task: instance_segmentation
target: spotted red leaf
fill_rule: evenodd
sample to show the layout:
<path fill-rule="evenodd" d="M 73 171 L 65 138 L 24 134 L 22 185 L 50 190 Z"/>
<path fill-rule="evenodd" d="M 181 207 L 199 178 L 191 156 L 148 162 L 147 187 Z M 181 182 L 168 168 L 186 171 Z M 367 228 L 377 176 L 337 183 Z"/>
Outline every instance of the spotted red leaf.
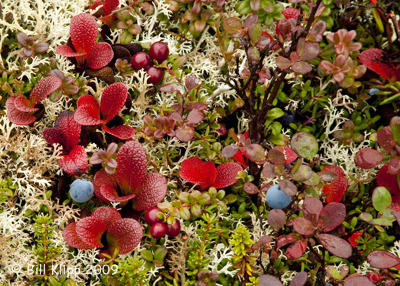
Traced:
<path fill-rule="evenodd" d="M 348 180 L 346 177 L 344 172 L 340 167 L 336 166 L 328 166 L 324 168 L 323 167 L 322 172 L 329 172 L 333 173 L 337 175 L 335 179 L 329 184 L 323 186 L 323 192 L 327 195 L 325 200 L 329 203 L 332 202 L 339 202 L 343 197 L 348 185 Z"/>
<path fill-rule="evenodd" d="M 285 253 L 288 258 L 294 260 L 302 256 L 304 253 L 307 247 L 307 240 L 301 240 L 297 241 L 288 247 Z"/>
<path fill-rule="evenodd" d="M 383 186 L 387 188 L 390 192 L 392 194 L 400 195 L 400 191 L 399 184 L 398 184 L 396 176 L 388 173 L 388 164 L 384 164 L 377 173 L 376 180 L 379 186 Z"/>
<path fill-rule="evenodd" d="M 49 77 L 42 78 L 35 86 L 32 91 L 30 95 L 30 101 L 32 102 L 32 106 L 40 102 L 44 99 L 49 95 L 61 87 L 62 83 L 62 81 L 59 77 L 55 76 L 47 76 Z"/>
<path fill-rule="evenodd" d="M 139 142 L 133 141 L 128 141 L 121 147 L 119 151 L 116 159 L 117 163 L 117 167 L 116 169 L 119 185 L 124 192 L 131 192 L 139 186 L 143 180 L 147 167 L 147 158 L 144 150 L 142 146 Z"/>
<path fill-rule="evenodd" d="M 82 13 L 75 16 L 71 19 L 70 28 L 70 34 L 73 46 L 78 53 L 84 52 L 89 53 L 92 48 L 95 44 L 98 33 L 98 28 L 96 20 L 92 15 L 86 13 Z"/>
<path fill-rule="evenodd" d="M 289 7 L 282 11 L 282 13 L 286 19 L 293 19 L 297 20 L 298 17 L 300 13 L 300 10 L 295 8 Z"/>
<path fill-rule="evenodd" d="M 126 125 L 121 125 L 111 128 L 110 128 L 105 125 L 103 125 L 102 128 L 103 130 L 112 135 L 122 140 L 127 140 L 132 139 L 133 135 L 135 134 L 135 130 L 131 127 Z"/>
<path fill-rule="evenodd" d="M 345 220 L 346 216 L 346 212 L 345 205 L 341 203 L 334 202 L 330 202 L 332 203 L 329 203 L 321 210 L 319 218 L 319 225 L 322 229 L 325 232 L 329 232 L 331 231 L 340 225 Z"/>
<path fill-rule="evenodd" d="M 15 96 L 12 96 L 8 98 L 6 102 L 7 116 L 10 122 L 11 122 L 17 125 L 28 125 L 33 123 L 36 119 L 31 113 L 23 112 L 19 111 L 15 106 L 14 102 L 16 98 Z"/>
<path fill-rule="evenodd" d="M 103 42 L 99 43 L 95 43 L 90 51 L 87 55 L 86 59 L 87 63 L 87 66 L 92 69 L 100 69 L 104 67 L 109 63 L 110 63 L 114 56 L 114 53 L 111 46 L 107 43 Z"/>
<path fill-rule="evenodd" d="M 56 120 L 54 129 L 57 129 L 61 131 L 62 137 L 58 142 L 63 146 L 65 152 L 68 152 L 73 149 L 74 146 L 78 144 L 81 132 L 81 126 L 75 121 L 74 117 L 74 113 L 71 111 L 64 111 L 58 116 Z M 44 132 L 47 130 L 45 128 Z"/>
<path fill-rule="evenodd" d="M 75 52 L 72 48 L 66 45 L 61 45 L 56 48 L 56 53 L 62 56 L 67 57 L 74 57 L 85 56 L 87 53 L 84 51 L 79 53 Z"/>
<path fill-rule="evenodd" d="M 205 189 L 206 188 L 211 187 L 215 180 L 216 176 L 216 170 L 215 165 L 211 161 L 205 162 L 196 157 L 192 157 L 183 161 L 180 172 L 180 177 L 185 180 L 191 183 L 196 184 L 200 184 L 201 188 Z"/>
<path fill-rule="evenodd" d="M 105 170 L 106 169 L 102 169 L 96 173 L 93 181 L 94 191 L 95 195 L 100 199 L 108 203 L 111 202 L 105 198 L 101 193 L 101 186 L 104 185 L 108 185 L 115 189 L 118 187 L 116 177 L 113 175 L 108 174 Z"/>
<path fill-rule="evenodd" d="M 109 226 L 108 231 L 106 236 L 108 244 L 108 249 L 113 254 L 115 249 L 119 249 L 119 254 L 125 254 L 135 249 L 142 239 L 143 233 L 142 227 L 140 223 L 134 219 L 130 218 L 123 218 L 125 219 L 118 220 L 114 222 Z"/>
<path fill-rule="evenodd" d="M 95 247 L 85 243 L 79 238 L 76 232 L 76 222 L 72 222 L 74 223 L 71 223 L 64 229 L 63 236 L 64 239 L 68 245 L 74 248 L 81 249 L 91 249 Z"/>
<path fill-rule="evenodd" d="M 62 170 L 67 173 L 71 175 L 81 176 L 86 170 L 88 165 L 88 158 L 85 150 L 83 146 L 77 145 L 75 145 L 71 151 L 67 154 L 66 155 L 62 155 L 62 158 L 58 160 L 58 163 Z"/>
<path fill-rule="evenodd" d="M 82 95 L 78 98 L 77 105 L 79 107 L 87 105 L 92 106 L 97 109 L 100 110 L 100 106 L 98 102 L 95 97 L 92 96 L 88 94 L 84 94 L 86 95 Z"/>
<path fill-rule="evenodd" d="M 248 160 L 245 152 L 243 148 L 244 147 L 240 147 L 236 154 L 233 156 L 233 160 L 234 159 L 238 162 L 245 168 L 249 167 L 248 166 Z"/>
<path fill-rule="evenodd" d="M 114 221 L 119 220 L 122 218 L 119 212 L 115 208 L 109 207 L 99 207 L 92 213 L 91 217 L 92 216 L 99 218 L 109 227 Z"/>
<path fill-rule="evenodd" d="M 243 170 L 241 166 L 239 164 L 231 162 L 227 162 L 220 165 L 216 168 L 216 175 L 215 180 L 212 186 L 218 189 L 220 188 L 224 188 L 232 185 L 236 183 L 238 179 L 236 178 L 239 172 Z"/>
<path fill-rule="evenodd" d="M 107 201 L 112 202 L 124 202 L 128 201 L 133 198 L 136 197 L 136 194 L 131 193 L 123 196 L 119 196 L 117 189 L 107 184 L 103 184 L 100 188 L 100 193 L 101 197 L 105 198 Z"/>
<path fill-rule="evenodd" d="M 101 238 L 103 234 L 106 230 L 108 226 L 99 218 L 91 216 L 79 220 L 76 224 L 76 232 L 79 238 L 85 243 L 94 247 L 103 247 L 103 244 L 101 242 Z"/>
<path fill-rule="evenodd" d="M 22 112 L 34 112 L 38 110 L 38 108 L 34 108 L 33 105 L 30 100 L 23 96 L 17 96 L 14 101 L 15 108 Z"/>
<path fill-rule="evenodd" d="M 345 240 L 334 235 L 328 234 L 319 234 L 317 237 L 321 244 L 332 254 L 338 257 L 343 258 L 349 258 L 352 254 L 352 248 L 350 244 Z"/>
<path fill-rule="evenodd" d="M 122 83 L 113 83 L 104 89 L 101 99 L 100 108 L 102 116 L 105 120 L 107 122 L 116 116 L 121 109 L 124 105 L 127 97 L 128 91 L 126 86 Z"/>
<path fill-rule="evenodd" d="M 368 148 L 362 148 L 356 153 L 354 161 L 357 166 L 364 169 L 370 169 L 375 167 L 381 162 L 383 158 L 383 154 L 379 151 L 374 149 Z"/>
<path fill-rule="evenodd" d="M 98 125 L 103 123 L 103 121 L 100 117 L 100 109 L 98 104 L 94 97 L 89 95 L 84 95 L 80 97 L 84 99 L 78 101 L 78 106 L 76 112 L 75 110 L 74 118 L 78 123 L 85 126 Z M 89 99 L 92 98 L 94 99 Z"/>
<path fill-rule="evenodd" d="M 150 208 L 155 206 L 164 199 L 167 189 L 167 182 L 164 176 L 158 173 L 147 173 L 144 178 L 140 185 L 135 192 L 137 195 L 135 199 L 134 209 L 141 211 L 146 210 Z"/>
<path fill-rule="evenodd" d="M 395 76 L 395 71 L 393 67 L 384 63 L 380 62 L 383 56 L 383 51 L 379 49 L 375 48 L 371 48 L 364 51 L 360 53 L 359 58 L 360 62 L 368 68 L 384 78 L 389 79 Z"/>
<path fill-rule="evenodd" d="M 369 263 L 373 267 L 380 269 L 384 269 L 393 267 L 399 264 L 400 264 L 400 258 L 389 252 L 381 250 L 373 250 L 367 257 L 367 259 Z"/>

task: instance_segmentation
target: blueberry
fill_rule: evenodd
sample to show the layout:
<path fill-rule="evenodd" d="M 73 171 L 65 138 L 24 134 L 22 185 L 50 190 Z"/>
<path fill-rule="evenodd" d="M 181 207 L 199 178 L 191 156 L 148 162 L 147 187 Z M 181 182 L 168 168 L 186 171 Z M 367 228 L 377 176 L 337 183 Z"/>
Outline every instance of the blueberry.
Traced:
<path fill-rule="evenodd" d="M 94 188 L 92 183 L 89 181 L 85 179 L 76 179 L 70 186 L 70 188 L 69 193 L 73 201 L 77 202 L 78 203 L 82 203 L 86 202 L 92 198 L 94 192 Z"/>
<path fill-rule="evenodd" d="M 291 200 L 291 197 L 287 195 L 280 189 L 279 188 L 277 184 L 275 184 L 270 187 L 267 192 L 266 196 L 266 200 L 269 206 L 274 209 L 282 209 L 286 207 L 290 204 Z"/>
<path fill-rule="evenodd" d="M 380 91 L 380 89 L 376 88 L 371 88 L 368 93 L 370 96 L 373 96 L 375 93 Z"/>
<path fill-rule="evenodd" d="M 293 122 L 295 118 L 295 114 L 291 112 L 285 112 L 284 114 L 279 120 L 282 124 L 284 127 L 288 127 L 290 123 L 292 123 Z"/>

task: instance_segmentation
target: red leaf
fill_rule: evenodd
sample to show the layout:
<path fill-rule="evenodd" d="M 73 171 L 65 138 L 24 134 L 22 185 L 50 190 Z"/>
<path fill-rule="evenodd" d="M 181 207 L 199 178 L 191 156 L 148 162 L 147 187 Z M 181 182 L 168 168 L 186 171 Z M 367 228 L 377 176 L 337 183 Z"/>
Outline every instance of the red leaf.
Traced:
<path fill-rule="evenodd" d="M 36 119 L 31 113 L 23 112 L 19 111 L 15 106 L 14 103 L 16 96 L 12 96 L 8 98 L 6 102 L 7 116 L 10 122 L 11 122 L 17 125 L 29 125 L 33 123 Z"/>
<path fill-rule="evenodd" d="M 295 241 L 294 237 L 291 235 L 283 235 L 278 237 L 276 245 L 277 249 L 277 250 L 286 245 L 291 243 Z"/>
<path fill-rule="evenodd" d="M 74 223 L 71 223 L 64 229 L 63 236 L 64 239 L 68 245 L 74 248 L 83 249 L 91 249 L 95 247 L 83 242 L 78 236 L 76 232 L 76 222 L 72 222 Z"/>
<path fill-rule="evenodd" d="M 102 169 L 96 173 L 93 181 L 94 191 L 95 195 L 100 199 L 108 203 L 110 202 L 101 194 L 101 186 L 104 185 L 108 185 L 115 189 L 118 187 L 116 177 L 113 175 L 108 174 L 105 170 L 106 169 Z"/>
<path fill-rule="evenodd" d="M 390 206 L 390 210 L 391 209 L 397 212 L 400 212 L 400 195 L 392 195 L 392 202 Z"/>
<path fill-rule="evenodd" d="M 133 250 L 140 242 L 142 238 L 143 234 L 142 226 L 139 222 L 134 219 L 130 218 L 123 218 L 125 219 L 118 220 L 111 224 L 108 230 L 107 235 L 107 239 L 110 253 L 114 253 L 115 249 L 119 248 L 119 254 L 125 254 Z"/>
<path fill-rule="evenodd" d="M 388 164 L 388 171 L 387 169 L 388 174 L 396 176 L 397 175 L 400 173 L 400 156 L 398 156 L 391 159 Z"/>
<path fill-rule="evenodd" d="M 119 196 L 117 191 L 118 190 L 107 184 L 103 184 L 100 188 L 100 193 L 103 198 L 110 202 L 124 202 L 128 201 L 133 198 L 136 197 L 136 194 L 131 194 L 133 193 L 123 196 Z"/>
<path fill-rule="evenodd" d="M 100 111 L 100 106 L 98 102 L 95 97 L 92 96 L 88 94 L 84 94 L 86 95 L 82 95 L 78 98 L 77 105 L 78 109 L 79 107 L 88 105 L 94 107 L 92 108 L 99 109 Z"/>
<path fill-rule="evenodd" d="M 336 166 L 328 166 L 324 168 L 323 167 L 322 172 L 330 172 L 336 174 L 337 176 L 331 183 L 323 186 L 323 191 L 327 196 L 325 200 L 329 203 L 332 202 L 338 202 L 342 199 L 345 192 L 347 188 L 348 182 L 347 178 L 345 176 L 344 172 L 340 167 Z"/>
<path fill-rule="evenodd" d="M 101 242 L 101 238 L 104 232 L 105 232 L 107 228 L 106 224 L 99 218 L 90 216 L 79 220 L 76 224 L 76 232 L 79 238 L 85 243 L 94 247 L 103 247 L 103 244 Z"/>
<path fill-rule="evenodd" d="M 343 286 L 374 286 L 375 284 L 370 281 L 367 277 L 359 275 L 360 274 L 354 274 L 345 279 Z"/>
<path fill-rule="evenodd" d="M 103 10 L 105 15 L 109 15 L 110 14 L 117 8 L 119 4 L 119 0 L 106 0 L 104 1 Z"/>
<path fill-rule="evenodd" d="M 247 168 L 248 166 L 247 161 L 247 157 L 245 152 L 244 151 L 243 147 L 240 147 L 238 151 L 233 157 L 233 159 L 234 159 L 238 162 L 244 167 L 242 168 Z"/>
<path fill-rule="evenodd" d="M 86 13 L 82 13 L 75 16 L 71 19 L 70 28 L 70 34 L 73 45 L 77 53 L 83 53 L 81 52 L 89 53 L 92 48 L 95 44 L 98 33 L 98 28 L 96 20 L 92 15 Z"/>
<path fill-rule="evenodd" d="M 163 175 L 156 173 L 147 173 L 144 178 L 140 186 L 134 191 L 137 195 L 135 199 L 134 209 L 139 211 L 146 210 L 150 208 L 155 206 L 164 199 L 167 189 L 167 182 Z"/>
<path fill-rule="evenodd" d="M 343 258 L 349 258 L 352 254 L 352 248 L 350 244 L 345 240 L 334 235 L 328 234 L 319 234 L 317 237 L 322 245 L 332 254 L 338 257 Z"/>
<path fill-rule="evenodd" d="M 304 217 L 310 221 L 315 225 L 317 224 L 321 210 L 322 210 L 323 206 L 322 202 L 318 199 L 314 197 L 310 197 L 305 199 L 302 207 L 303 211 Z"/>
<path fill-rule="evenodd" d="M 132 139 L 133 135 L 135 134 L 135 130 L 131 127 L 126 125 L 121 125 L 111 128 L 107 127 L 106 125 L 102 125 L 102 129 L 108 133 L 122 140 L 127 140 Z"/>
<path fill-rule="evenodd" d="M 194 109 L 190 111 L 187 117 L 188 124 L 189 123 L 195 125 L 196 125 L 202 121 L 204 117 L 205 116 L 203 112 L 198 110 L 199 109 Z"/>
<path fill-rule="evenodd" d="M 105 88 L 102 95 L 101 100 L 100 107 L 101 113 L 106 122 L 110 121 L 113 118 L 117 115 L 124 105 L 127 97 L 128 92 L 127 88 L 125 84 L 118 82 L 120 83 L 114 83 Z"/>
<path fill-rule="evenodd" d="M 47 76 L 49 77 L 42 78 L 35 86 L 32 91 L 30 95 L 30 100 L 32 103 L 34 105 L 40 102 L 44 99 L 49 95 L 61 87 L 62 83 L 62 81 L 59 77 L 55 76 Z"/>
<path fill-rule="evenodd" d="M 286 253 L 285 253 L 288 258 L 294 260 L 302 256 L 304 253 L 307 247 L 307 240 L 301 240 L 297 241 L 293 244 L 287 248 Z"/>
<path fill-rule="evenodd" d="M 67 173 L 71 175 L 74 175 L 78 176 L 82 175 L 86 170 L 88 165 L 88 158 L 85 150 L 84 147 L 80 146 L 81 145 L 77 145 L 73 147 L 73 149 L 66 155 L 62 155 L 62 158 L 58 160 L 58 163 L 62 170 Z"/>
<path fill-rule="evenodd" d="M 237 181 L 236 175 L 243 170 L 241 166 L 239 164 L 231 162 L 227 162 L 220 165 L 216 168 L 216 175 L 215 180 L 212 186 L 218 189 L 220 188 L 224 188 L 232 185 L 236 183 Z"/>
<path fill-rule="evenodd" d="M 40 109 L 32 107 L 33 105 L 26 97 L 22 96 L 17 96 L 14 101 L 14 105 L 17 110 L 23 112 L 34 112 Z"/>
<path fill-rule="evenodd" d="M 382 59 L 383 55 L 383 51 L 379 49 L 375 48 L 371 48 L 360 53 L 359 58 L 360 62 L 368 68 L 384 78 L 389 79 L 395 76 L 395 71 L 393 67 L 388 65 L 381 62 L 379 61 Z"/>
<path fill-rule="evenodd" d="M 297 20 L 298 17 L 300 13 L 300 10 L 295 8 L 289 7 L 290 8 L 286 8 L 283 12 L 282 10 L 282 13 L 286 19 L 293 19 Z"/>
<path fill-rule="evenodd" d="M 74 119 L 80 124 L 86 126 L 94 125 L 98 125 L 103 123 L 103 121 L 100 117 L 100 110 L 98 104 L 97 105 L 87 103 L 89 101 L 88 97 L 92 97 L 89 95 L 85 95 L 83 100 L 82 101 L 86 103 L 80 105 L 78 100 L 78 107 L 76 111 L 75 110 Z"/>
<path fill-rule="evenodd" d="M 330 202 L 332 203 L 327 204 L 322 210 L 320 214 L 319 221 L 319 225 L 325 232 L 329 232 L 331 231 L 340 225 L 344 220 L 346 216 L 346 210 L 344 204 L 334 202 Z"/>
<path fill-rule="evenodd" d="M 286 216 L 285 212 L 280 209 L 272 209 L 268 214 L 268 224 L 276 231 L 280 230 L 285 224 L 286 222 Z"/>
<path fill-rule="evenodd" d="M 99 218 L 109 227 L 114 221 L 119 220 L 122 218 L 119 212 L 115 208 L 109 207 L 99 207 L 93 212 L 91 216 Z"/>
<path fill-rule="evenodd" d="M 268 274 L 263 274 L 265 275 L 261 275 L 259 279 L 259 286 L 283 286 L 283 285 L 279 280 L 279 279 L 273 276 Z"/>
<path fill-rule="evenodd" d="M 183 125 L 183 126 L 178 127 L 175 132 L 176 132 L 176 137 L 180 140 L 184 142 L 188 142 L 189 141 L 193 138 L 194 134 L 194 130 L 193 127 L 187 125 Z"/>
<path fill-rule="evenodd" d="M 85 56 L 87 53 L 84 51 L 80 53 L 75 52 L 71 47 L 65 45 L 61 45 L 56 48 L 56 53 L 62 56 L 67 57 L 74 57 Z"/>
<path fill-rule="evenodd" d="M 88 54 L 86 59 L 87 61 L 87 66 L 92 69 L 100 69 L 104 67 L 109 63 L 110 63 L 114 56 L 114 53 L 111 46 L 107 43 L 103 42 L 99 43 L 95 43 L 94 45 Z"/>
<path fill-rule="evenodd" d="M 377 140 L 380 146 L 384 149 L 389 152 L 392 150 L 395 145 L 393 138 L 392 130 L 390 126 L 386 126 L 378 131 L 377 134 Z"/>
<path fill-rule="evenodd" d="M 58 128 L 47 128 L 43 130 L 42 135 L 49 145 L 54 145 L 52 144 L 58 143 L 62 145 L 60 142 L 62 142 L 64 138 L 63 135 L 62 131 Z"/>
<path fill-rule="evenodd" d="M 307 273 L 303 271 L 298 273 L 297 273 L 292 280 L 289 285 L 290 286 L 303 286 L 307 281 Z"/>
<path fill-rule="evenodd" d="M 315 227 L 312 223 L 312 222 L 302 217 L 298 217 L 293 220 L 293 229 L 298 233 L 307 236 L 314 234 L 316 228 Z"/>
<path fill-rule="evenodd" d="M 370 266 L 380 269 L 385 269 L 393 267 L 399 264 L 400 264 L 400 259 L 396 256 L 393 254 L 389 252 L 381 250 L 375 250 L 370 253 L 367 257 L 368 262 L 372 265 Z"/>
<path fill-rule="evenodd" d="M 289 164 L 293 162 L 293 161 L 297 159 L 298 155 L 289 147 L 285 146 L 276 146 L 275 149 L 277 149 L 283 153 L 285 157 L 285 161 L 284 162 L 285 164 Z"/>
<path fill-rule="evenodd" d="M 215 166 L 211 161 L 205 162 L 195 157 L 191 157 L 183 161 L 180 172 L 180 177 L 185 180 L 191 183 L 196 184 L 200 184 L 201 188 L 205 189 L 212 186 L 215 181 L 216 177 L 216 170 Z"/>
<path fill-rule="evenodd" d="M 116 158 L 117 164 L 116 172 L 118 177 L 119 185 L 124 193 L 131 193 L 140 185 L 144 178 L 147 167 L 147 158 L 144 150 L 142 146 L 139 142 L 133 141 L 128 141 L 121 147 Z"/>
<path fill-rule="evenodd" d="M 388 164 L 384 164 L 377 173 L 376 180 L 379 186 L 383 186 L 387 188 L 390 192 L 391 194 L 400 195 L 400 189 L 397 180 L 396 176 L 388 174 Z"/>
<path fill-rule="evenodd" d="M 374 149 L 368 148 L 364 148 L 359 150 L 356 154 L 354 161 L 357 166 L 364 169 L 370 169 L 375 167 L 381 162 L 383 158 L 383 154 L 379 151 Z"/>
<path fill-rule="evenodd" d="M 65 152 L 70 152 L 74 147 L 74 146 L 78 144 L 81 132 L 81 126 L 75 121 L 74 117 L 74 113 L 71 111 L 63 111 L 57 118 L 55 122 L 55 129 L 61 130 L 62 137 L 60 141 L 58 141 L 63 147 Z"/>

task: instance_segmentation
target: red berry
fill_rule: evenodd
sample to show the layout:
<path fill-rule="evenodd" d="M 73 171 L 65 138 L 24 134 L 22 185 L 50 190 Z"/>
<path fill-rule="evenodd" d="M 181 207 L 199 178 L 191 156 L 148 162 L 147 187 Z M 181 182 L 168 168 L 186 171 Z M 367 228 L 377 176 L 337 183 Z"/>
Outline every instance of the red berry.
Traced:
<path fill-rule="evenodd" d="M 174 237 L 178 235 L 179 234 L 181 229 L 179 220 L 176 219 L 174 223 L 172 224 L 167 224 L 167 229 L 166 233 L 170 236 Z"/>
<path fill-rule="evenodd" d="M 161 82 L 163 77 L 163 70 L 159 68 L 154 67 L 150 67 L 147 71 L 147 74 L 150 76 L 148 80 L 148 83 L 157 84 Z"/>
<path fill-rule="evenodd" d="M 167 230 L 167 226 L 164 223 L 158 222 L 151 226 L 150 233 L 154 238 L 159 239 L 165 236 Z"/>
<path fill-rule="evenodd" d="M 143 52 L 139 52 L 135 54 L 134 54 L 131 61 L 133 68 L 137 70 L 144 68 L 146 69 L 150 64 L 150 57 L 147 53 Z"/>
<path fill-rule="evenodd" d="M 162 212 L 161 211 L 161 210 L 155 207 L 153 207 L 146 211 L 146 212 L 144 216 L 145 221 L 150 225 L 152 225 L 158 222 L 162 222 L 161 219 L 158 218 L 157 214 Z"/>
<path fill-rule="evenodd" d="M 152 60 L 156 60 L 159 64 L 166 60 L 169 54 L 169 50 L 168 45 L 160 41 L 153 43 L 150 48 L 149 53 L 150 57 Z"/>

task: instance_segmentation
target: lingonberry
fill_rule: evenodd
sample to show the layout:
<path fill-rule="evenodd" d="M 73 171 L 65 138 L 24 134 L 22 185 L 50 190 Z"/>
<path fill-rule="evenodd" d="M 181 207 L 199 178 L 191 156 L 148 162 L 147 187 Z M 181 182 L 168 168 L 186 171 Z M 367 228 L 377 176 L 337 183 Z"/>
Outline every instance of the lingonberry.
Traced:
<path fill-rule="evenodd" d="M 167 58 L 169 54 L 169 50 L 168 45 L 160 41 L 159 41 L 152 44 L 149 51 L 149 55 L 152 60 L 155 60 L 160 64 L 167 59 Z"/>
<path fill-rule="evenodd" d="M 131 63 L 134 69 L 139 70 L 143 68 L 145 69 L 149 67 L 150 65 L 150 57 L 147 53 L 143 52 L 139 52 L 135 54 L 134 54 L 132 58 Z"/>
<path fill-rule="evenodd" d="M 161 219 L 158 218 L 158 213 L 162 213 L 161 210 L 155 207 L 153 207 L 146 211 L 145 215 L 144 216 L 145 221 L 150 225 L 152 225 L 158 222 L 162 222 Z"/>
<path fill-rule="evenodd" d="M 151 226 L 150 233 L 154 238 L 159 239 L 165 236 L 167 230 L 167 226 L 164 223 L 158 222 Z"/>
<path fill-rule="evenodd" d="M 170 236 L 174 237 L 178 235 L 180 232 L 181 228 L 179 220 L 175 219 L 175 222 L 172 224 L 167 224 L 167 228 L 166 233 Z"/>
<path fill-rule="evenodd" d="M 159 68 L 154 67 L 150 67 L 149 69 L 148 67 L 147 74 L 150 76 L 148 80 L 148 83 L 157 84 L 161 82 L 163 77 L 163 70 Z"/>

